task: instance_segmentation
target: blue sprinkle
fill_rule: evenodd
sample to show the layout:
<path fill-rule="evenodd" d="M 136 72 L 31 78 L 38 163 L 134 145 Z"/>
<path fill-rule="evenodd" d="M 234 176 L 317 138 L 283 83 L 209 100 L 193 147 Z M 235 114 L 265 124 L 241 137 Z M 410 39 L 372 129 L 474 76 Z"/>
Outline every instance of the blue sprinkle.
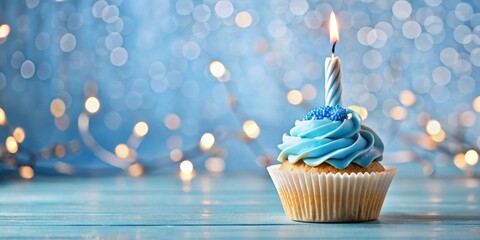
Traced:
<path fill-rule="evenodd" d="M 304 120 L 321 120 L 325 118 L 327 118 L 333 121 L 342 121 L 347 118 L 347 113 L 346 109 L 341 107 L 337 105 L 333 107 L 329 106 L 324 106 L 310 110 L 304 118 Z"/>

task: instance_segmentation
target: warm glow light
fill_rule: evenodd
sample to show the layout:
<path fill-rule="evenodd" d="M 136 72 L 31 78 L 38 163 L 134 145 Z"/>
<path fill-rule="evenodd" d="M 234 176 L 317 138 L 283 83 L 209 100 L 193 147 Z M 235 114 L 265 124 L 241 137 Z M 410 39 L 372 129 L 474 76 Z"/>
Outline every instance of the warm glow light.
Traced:
<path fill-rule="evenodd" d="M 445 140 L 446 136 L 446 134 L 444 130 L 440 129 L 440 132 L 438 134 L 432 135 L 431 136 L 432 140 L 438 143 L 443 142 Z"/>
<path fill-rule="evenodd" d="M 298 105 L 299 104 L 303 101 L 303 97 L 301 92 L 297 90 L 292 90 L 288 92 L 287 97 L 288 102 L 294 105 Z"/>
<path fill-rule="evenodd" d="M 100 101 L 95 97 L 89 97 L 85 102 L 85 108 L 89 113 L 93 114 L 97 112 L 100 108 Z"/>
<path fill-rule="evenodd" d="M 409 90 L 405 90 L 401 92 L 399 96 L 400 100 L 400 101 L 404 106 L 409 107 L 416 103 L 416 98 L 413 92 Z"/>
<path fill-rule="evenodd" d="M 59 118 L 63 116 L 65 114 L 66 106 L 63 100 L 57 98 L 53 100 L 50 105 L 50 111 L 53 116 L 57 118 Z"/>
<path fill-rule="evenodd" d="M 164 123 L 167 128 L 171 130 L 175 130 L 179 129 L 181 124 L 181 120 L 178 115 L 171 113 L 173 114 L 170 114 L 166 115 L 165 120 L 164 118 Z"/>
<path fill-rule="evenodd" d="M 141 137 L 145 136 L 148 132 L 149 128 L 147 123 L 143 121 L 139 122 L 134 126 L 134 131 L 133 131 L 135 136 L 140 137 Z"/>
<path fill-rule="evenodd" d="M 317 93 L 317 91 L 314 85 L 310 84 L 306 84 L 301 90 L 302 95 L 304 100 L 312 100 L 316 97 Z"/>
<path fill-rule="evenodd" d="M 368 110 L 366 108 L 359 106 L 354 105 L 346 107 L 358 113 L 360 116 L 362 120 L 366 120 L 368 117 Z"/>
<path fill-rule="evenodd" d="M 335 15 L 332 11 L 330 18 L 330 42 L 335 43 L 333 42 L 338 42 L 339 40 L 338 27 Z"/>
<path fill-rule="evenodd" d="M 457 154 L 454 158 L 454 162 L 455 166 L 456 166 L 461 169 L 465 168 L 466 166 L 465 158 L 465 154 L 461 153 Z"/>
<path fill-rule="evenodd" d="M 254 139 L 258 137 L 260 133 L 260 129 L 256 122 L 252 120 L 246 120 L 243 125 L 243 129 L 246 135 L 250 138 Z"/>
<path fill-rule="evenodd" d="M 1 107 L 0 110 L 0 125 L 2 126 L 6 124 L 7 120 L 6 114 L 5 113 L 3 109 Z"/>
<path fill-rule="evenodd" d="M 475 125 L 476 121 L 476 113 L 473 111 L 468 110 L 460 114 L 459 118 L 460 122 L 461 125 L 465 127 L 471 127 Z"/>
<path fill-rule="evenodd" d="M 25 138 L 25 134 L 24 130 L 20 127 L 16 127 L 18 128 L 15 128 L 13 132 L 13 136 L 18 143 L 22 143 L 23 142 Z"/>
<path fill-rule="evenodd" d="M 144 171 L 144 169 L 142 165 L 138 163 L 136 163 L 129 166 L 128 170 L 128 174 L 133 177 L 139 177 L 143 175 Z"/>
<path fill-rule="evenodd" d="M 55 155 L 60 158 L 64 157 L 66 154 L 66 149 L 65 147 L 61 145 L 57 145 L 56 147 L 55 145 L 54 151 Z"/>
<path fill-rule="evenodd" d="M 471 149 L 472 150 L 468 150 L 465 154 L 465 162 L 470 165 L 473 166 L 477 164 L 479 159 L 479 155 L 475 150 Z"/>
<path fill-rule="evenodd" d="M 170 152 L 170 157 L 173 161 L 177 162 L 181 160 L 183 158 L 183 154 L 181 150 L 177 149 L 175 149 Z"/>
<path fill-rule="evenodd" d="M 212 172 L 217 173 L 223 172 L 225 168 L 225 163 L 223 159 L 218 157 L 209 157 L 205 162 L 205 167 L 208 171 Z"/>
<path fill-rule="evenodd" d="M 241 11 L 243 12 L 240 12 L 236 15 L 235 20 L 236 25 L 241 28 L 246 28 L 250 26 L 252 24 L 253 20 L 252 15 L 249 13 L 245 11 Z"/>
<path fill-rule="evenodd" d="M 430 120 L 427 122 L 426 129 L 427 133 L 430 135 L 435 135 L 439 134 L 441 130 L 441 126 L 439 122 L 436 120 Z"/>
<path fill-rule="evenodd" d="M 209 66 L 210 71 L 213 76 L 217 78 L 220 78 L 224 76 L 226 72 L 226 69 L 222 62 L 216 61 L 212 61 Z"/>
<path fill-rule="evenodd" d="M 477 112 L 480 112 L 480 96 L 479 96 L 475 98 L 472 103 L 473 110 Z"/>
<path fill-rule="evenodd" d="M 1 24 L 3 25 L 0 25 L 0 38 L 6 38 L 9 34 L 10 33 L 10 29 L 9 25 L 5 24 Z"/>
<path fill-rule="evenodd" d="M 5 142 L 5 146 L 8 152 L 14 154 L 18 151 L 18 144 L 16 140 L 13 136 L 8 136 L 10 137 L 7 137 Z"/>
<path fill-rule="evenodd" d="M 400 106 L 395 106 L 397 107 L 393 107 L 390 112 L 390 117 L 391 115 L 392 119 L 399 121 L 404 120 L 407 116 L 407 111 L 404 107 Z"/>
<path fill-rule="evenodd" d="M 215 142 L 215 138 L 213 134 L 209 133 L 204 133 L 206 134 L 203 134 L 200 140 L 200 145 L 199 143 L 200 148 L 204 151 L 206 151 L 210 150 L 212 146 L 213 146 Z"/>
<path fill-rule="evenodd" d="M 181 173 L 186 174 L 191 174 L 193 172 L 194 168 L 192 162 L 188 160 L 183 160 L 185 161 L 182 161 L 180 165 L 180 169 Z"/>
<path fill-rule="evenodd" d="M 33 168 L 29 166 L 21 166 L 19 169 L 19 174 L 21 178 L 26 179 L 28 180 L 33 178 L 35 174 Z"/>
<path fill-rule="evenodd" d="M 129 157 L 130 153 L 129 147 L 125 144 L 118 144 L 115 148 L 115 154 L 119 157 L 125 159 Z"/>

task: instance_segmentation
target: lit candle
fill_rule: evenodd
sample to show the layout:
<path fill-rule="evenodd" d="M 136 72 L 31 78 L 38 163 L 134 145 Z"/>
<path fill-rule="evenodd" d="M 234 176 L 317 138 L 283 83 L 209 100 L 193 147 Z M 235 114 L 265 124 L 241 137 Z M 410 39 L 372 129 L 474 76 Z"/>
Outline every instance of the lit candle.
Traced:
<path fill-rule="evenodd" d="M 325 105 L 330 106 L 341 105 L 341 96 L 342 92 L 341 81 L 341 68 L 340 64 L 341 62 L 339 58 L 334 56 L 335 48 L 336 43 L 339 41 L 338 29 L 335 15 L 332 11 L 330 18 L 330 40 L 333 44 L 332 51 L 332 57 L 325 60 Z"/>

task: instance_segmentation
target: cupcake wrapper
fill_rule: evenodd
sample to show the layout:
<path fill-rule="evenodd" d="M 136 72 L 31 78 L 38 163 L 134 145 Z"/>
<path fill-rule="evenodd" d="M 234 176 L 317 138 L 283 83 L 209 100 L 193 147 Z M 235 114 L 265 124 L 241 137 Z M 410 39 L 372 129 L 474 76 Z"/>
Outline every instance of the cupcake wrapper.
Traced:
<path fill-rule="evenodd" d="M 371 173 L 335 174 L 295 172 L 279 170 L 280 164 L 276 164 L 267 168 L 280 197 L 285 212 L 288 218 L 295 221 L 312 222 L 361 222 L 374 220 L 378 218 L 380 213 L 383 202 L 391 182 L 396 173 L 397 169 L 386 167 L 386 171 Z"/>

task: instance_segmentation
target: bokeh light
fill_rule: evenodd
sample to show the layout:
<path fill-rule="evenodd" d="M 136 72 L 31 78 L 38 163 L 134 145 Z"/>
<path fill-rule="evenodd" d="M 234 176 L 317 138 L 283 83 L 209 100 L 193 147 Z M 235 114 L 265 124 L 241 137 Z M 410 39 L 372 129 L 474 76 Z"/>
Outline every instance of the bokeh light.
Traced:
<path fill-rule="evenodd" d="M 206 134 L 203 134 L 200 140 L 200 147 L 203 151 L 207 151 L 211 149 L 215 142 L 215 138 L 213 134 L 209 133 L 204 133 Z"/>
<path fill-rule="evenodd" d="M 144 169 L 142 165 L 138 163 L 134 163 L 128 167 L 128 174 L 133 177 L 139 177 L 143 175 L 144 173 Z"/>
<path fill-rule="evenodd" d="M 92 97 L 87 98 L 87 100 L 85 102 L 85 108 L 89 113 L 93 114 L 99 111 L 100 107 L 100 102 L 97 98 L 92 96 Z"/>
<path fill-rule="evenodd" d="M 362 120 L 366 120 L 368 117 L 368 110 L 365 108 L 360 106 L 352 105 L 353 106 L 348 106 L 348 108 L 358 113 L 360 116 Z"/>
<path fill-rule="evenodd" d="M 440 122 L 438 122 L 438 121 L 433 119 L 428 121 L 426 126 L 426 130 L 429 135 L 434 135 L 439 134 L 442 129 L 441 126 Z"/>
<path fill-rule="evenodd" d="M 288 102 L 294 105 L 298 105 L 299 104 L 303 101 L 303 97 L 301 92 L 297 90 L 292 90 L 288 92 L 287 97 Z"/>
<path fill-rule="evenodd" d="M 238 27 L 242 28 L 246 28 L 250 26 L 252 24 L 253 20 L 252 16 L 249 12 L 243 11 L 237 14 L 235 18 L 235 23 L 236 23 Z"/>
<path fill-rule="evenodd" d="M 180 169 L 181 173 L 185 174 L 189 174 L 193 173 L 194 169 L 192 162 L 188 160 L 185 160 L 181 162 L 179 168 L 180 166 Z"/>
<path fill-rule="evenodd" d="M 137 123 L 136 123 L 133 130 L 134 135 L 138 137 L 143 137 L 148 133 L 149 129 L 147 122 L 141 121 Z"/>
<path fill-rule="evenodd" d="M 166 116 L 164 119 L 164 123 L 167 128 L 171 130 L 176 130 L 180 128 L 181 124 L 181 120 L 179 116 L 175 114 L 172 113 L 167 115 Z"/>
<path fill-rule="evenodd" d="M 8 36 L 10 33 L 10 26 L 7 24 L 1 24 L 0 27 L 0 38 L 4 38 L 8 37 Z"/>
<path fill-rule="evenodd" d="M 32 167 L 28 166 L 21 166 L 19 169 L 19 174 L 21 178 L 28 180 L 33 178 L 35 174 L 35 173 Z"/>
<path fill-rule="evenodd" d="M 13 132 L 13 136 L 18 143 L 22 143 L 25 139 L 25 132 L 22 127 L 18 127 L 16 128 L 15 128 Z"/>
<path fill-rule="evenodd" d="M 212 61 L 210 64 L 209 68 L 212 75 L 217 78 L 221 78 L 225 75 L 226 71 L 226 69 L 224 65 L 221 62 L 217 61 Z"/>
<path fill-rule="evenodd" d="M 473 166 L 477 164 L 479 159 L 479 155 L 475 150 L 471 149 L 465 153 L 465 161 L 468 165 Z"/>
<path fill-rule="evenodd" d="M 2 126 L 6 124 L 7 120 L 7 118 L 5 113 L 3 109 L 1 107 L 0 110 L 0 126 Z"/>
<path fill-rule="evenodd" d="M 243 130 L 247 137 L 254 139 L 258 137 L 260 133 L 260 129 L 256 122 L 252 120 L 248 120 L 243 123 Z"/>
<path fill-rule="evenodd" d="M 218 157 L 210 157 L 212 158 L 208 158 L 205 162 L 205 167 L 209 172 L 218 173 L 223 172 L 225 168 L 225 163 L 223 159 Z"/>
<path fill-rule="evenodd" d="M 130 156 L 130 151 L 129 147 L 125 144 L 119 144 L 115 147 L 115 151 L 114 149 L 116 155 L 121 158 L 126 159 Z"/>
<path fill-rule="evenodd" d="M 5 141 L 5 145 L 6 149 L 9 153 L 14 154 L 18 151 L 18 144 L 16 140 L 13 136 L 8 136 Z"/>
<path fill-rule="evenodd" d="M 52 101 L 50 105 L 50 111 L 53 116 L 57 118 L 58 118 L 62 117 L 65 113 L 66 109 L 66 106 L 63 100 L 57 98 L 53 100 Z"/>

